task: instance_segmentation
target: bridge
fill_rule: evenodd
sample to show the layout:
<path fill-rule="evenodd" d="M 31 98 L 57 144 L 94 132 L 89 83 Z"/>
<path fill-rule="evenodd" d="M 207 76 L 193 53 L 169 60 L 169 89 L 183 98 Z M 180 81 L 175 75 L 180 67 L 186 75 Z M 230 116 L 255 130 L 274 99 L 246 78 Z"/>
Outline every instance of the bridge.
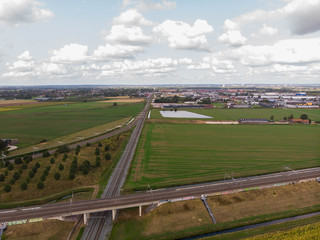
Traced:
<path fill-rule="evenodd" d="M 292 183 L 304 180 L 317 179 L 320 175 L 320 168 L 311 168 L 296 171 L 276 173 L 252 177 L 223 181 L 194 185 L 156 190 L 151 190 L 147 192 L 97 199 L 71 202 L 67 203 L 61 203 L 51 204 L 21 208 L 9 209 L 0 211 L 0 222 L 8 222 L 20 220 L 24 220 L 38 218 L 43 218 L 62 217 L 83 214 L 86 222 L 90 213 L 111 211 L 114 219 L 116 210 L 121 209 L 135 207 L 139 207 L 139 214 L 142 215 L 142 206 L 159 203 L 162 202 L 195 198 L 199 198 L 204 195 L 215 195 L 224 193 L 233 190 L 238 191 L 257 187 L 270 186 L 281 183 Z"/>

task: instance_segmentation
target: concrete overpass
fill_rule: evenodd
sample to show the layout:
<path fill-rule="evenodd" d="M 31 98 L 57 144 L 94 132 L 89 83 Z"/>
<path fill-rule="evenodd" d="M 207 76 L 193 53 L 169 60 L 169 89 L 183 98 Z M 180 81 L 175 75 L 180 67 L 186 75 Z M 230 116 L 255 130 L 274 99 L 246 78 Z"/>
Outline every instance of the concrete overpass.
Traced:
<path fill-rule="evenodd" d="M 134 207 L 139 207 L 139 213 L 141 216 L 141 207 L 145 205 L 155 204 L 165 201 L 170 201 L 197 198 L 199 198 L 203 195 L 210 195 L 225 194 L 229 191 L 235 190 L 238 191 L 252 188 L 268 186 L 272 187 L 275 184 L 297 182 L 303 180 L 317 179 L 320 175 L 320 168 L 310 168 L 312 169 L 307 169 L 288 172 L 284 172 L 245 178 L 225 181 L 171 188 L 166 189 L 154 190 L 142 193 L 132 194 L 99 199 L 80 201 L 65 203 L 49 204 L 45 205 L 10 209 L 0 211 L 0 222 L 8 222 L 28 219 L 41 218 L 64 217 L 74 215 L 84 214 L 86 221 L 88 218 L 90 213 L 109 211 L 111 210 L 114 218 L 115 210 Z"/>

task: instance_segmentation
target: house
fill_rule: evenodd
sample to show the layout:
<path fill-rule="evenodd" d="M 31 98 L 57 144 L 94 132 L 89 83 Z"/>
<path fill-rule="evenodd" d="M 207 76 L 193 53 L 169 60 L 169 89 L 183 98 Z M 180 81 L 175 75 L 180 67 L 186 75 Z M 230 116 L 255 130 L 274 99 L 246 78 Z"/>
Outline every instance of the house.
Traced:
<path fill-rule="evenodd" d="M 240 119 L 238 120 L 240 124 L 267 124 L 270 122 L 266 119 Z"/>
<path fill-rule="evenodd" d="M 309 124 L 309 120 L 307 119 L 291 119 L 289 120 L 290 124 L 300 124 L 298 123 L 305 124 Z"/>

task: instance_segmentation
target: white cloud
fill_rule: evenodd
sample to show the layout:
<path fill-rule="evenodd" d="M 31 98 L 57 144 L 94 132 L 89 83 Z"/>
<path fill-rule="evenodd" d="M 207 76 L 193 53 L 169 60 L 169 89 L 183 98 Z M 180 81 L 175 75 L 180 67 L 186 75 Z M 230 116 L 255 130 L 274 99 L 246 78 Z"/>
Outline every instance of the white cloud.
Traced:
<path fill-rule="evenodd" d="M 67 71 L 64 65 L 63 64 L 49 63 L 44 62 L 40 64 L 35 68 L 36 75 L 60 75 L 67 74 Z"/>
<path fill-rule="evenodd" d="M 276 34 L 278 33 L 278 29 L 277 28 L 273 28 L 269 26 L 268 26 L 265 24 L 263 24 L 263 26 L 260 30 L 260 34 L 263 35 L 271 36 Z"/>
<path fill-rule="evenodd" d="M 41 2 L 34 0 L 0 0 L 0 24 L 6 24 L 13 25 L 17 26 L 24 23 L 28 23 L 33 22 L 42 21 L 53 16 L 52 12 L 46 9 L 41 8 L 42 4 Z"/>
<path fill-rule="evenodd" d="M 235 71 L 234 68 L 234 66 L 230 60 L 220 60 L 217 58 L 213 56 L 211 57 L 204 57 L 202 61 L 196 64 L 191 65 L 187 68 L 189 69 L 202 70 L 206 70 L 210 69 L 213 70 L 214 73 L 230 73 Z"/>
<path fill-rule="evenodd" d="M 157 26 L 153 28 L 154 33 L 158 33 L 167 39 L 170 47 L 178 49 L 185 49 L 202 51 L 204 50 L 208 50 L 208 42 L 206 36 L 206 34 L 213 32 L 213 27 L 208 24 L 206 20 L 201 20 L 199 19 L 195 21 L 193 26 L 181 21 L 166 20 Z"/>
<path fill-rule="evenodd" d="M 155 2 L 156 1 L 146 0 L 123 0 L 123 5 L 124 7 L 131 6 L 135 6 L 135 8 L 136 8 L 143 11 L 156 10 L 164 10 L 168 9 L 170 10 L 175 9 L 176 5 L 176 2 L 164 0 Z"/>
<path fill-rule="evenodd" d="M 29 51 L 25 51 L 20 55 L 16 58 L 19 59 L 11 64 L 7 63 L 6 65 L 9 70 L 11 71 L 26 72 L 32 70 L 34 67 L 34 62 L 32 56 L 31 56 Z"/>
<path fill-rule="evenodd" d="M 92 58 L 94 60 L 109 60 L 112 58 L 131 58 L 133 57 L 135 53 L 142 52 L 143 48 L 140 46 L 133 46 L 119 45 L 115 45 L 107 44 L 103 46 L 99 46 L 94 52 Z"/>
<path fill-rule="evenodd" d="M 87 60 L 88 56 L 87 55 L 88 50 L 88 46 L 75 43 L 70 43 L 72 44 L 66 45 L 58 50 L 53 50 L 49 52 L 53 55 L 50 59 L 52 62 L 56 62 L 58 63 L 62 62 L 69 63 L 83 62 L 83 61 Z"/>
<path fill-rule="evenodd" d="M 240 48 L 228 51 L 222 52 L 218 55 L 222 55 L 226 58 L 238 59 L 243 65 L 252 66 L 263 66 L 275 64 L 299 65 L 303 64 L 304 65 L 309 64 L 315 62 L 320 62 L 320 38 L 312 38 L 310 39 L 295 39 L 281 40 L 272 45 L 253 46 L 251 45 L 244 46 Z"/>
<path fill-rule="evenodd" d="M 232 20 L 236 22 L 241 26 L 251 23 L 259 21 L 278 21 L 282 19 L 288 22 L 292 33 L 300 35 L 315 32 L 320 30 L 320 0 L 289 0 L 286 5 L 280 8 L 271 11 L 257 10 L 250 12 L 244 14 Z"/>
<path fill-rule="evenodd" d="M 153 23 L 145 18 L 135 9 L 130 9 L 120 14 L 118 17 L 114 18 L 114 23 L 118 25 L 137 26 L 152 26 L 153 24 Z"/>
<path fill-rule="evenodd" d="M 133 26 L 129 27 L 122 25 L 114 25 L 111 29 L 109 35 L 106 36 L 106 40 L 109 41 L 113 41 L 117 43 L 129 45 L 143 45 L 150 44 L 152 41 L 152 37 L 144 34 L 141 28 L 137 26 Z"/>
<path fill-rule="evenodd" d="M 247 39 L 240 34 L 242 33 L 238 30 L 232 30 L 228 31 L 219 36 L 218 41 L 228 45 L 232 47 L 238 47 L 243 45 L 246 43 Z"/>

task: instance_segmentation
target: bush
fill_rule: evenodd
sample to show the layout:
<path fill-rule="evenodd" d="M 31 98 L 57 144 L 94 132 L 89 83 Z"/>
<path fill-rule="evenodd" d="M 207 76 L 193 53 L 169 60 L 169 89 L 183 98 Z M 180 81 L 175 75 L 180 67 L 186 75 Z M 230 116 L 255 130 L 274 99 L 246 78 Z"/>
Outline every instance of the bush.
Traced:
<path fill-rule="evenodd" d="M 83 175 L 87 175 L 89 171 L 90 170 L 86 167 L 82 168 L 82 173 Z"/>
<path fill-rule="evenodd" d="M 95 150 L 95 155 L 100 155 L 100 150 L 101 149 L 97 148 Z"/>
<path fill-rule="evenodd" d="M 60 145 L 57 149 L 56 152 L 59 153 L 68 153 L 70 150 L 68 146 L 64 145 Z"/>
<path fill-rule="evenodd" d="M 75 178 L 75 174 L 74 173 L 70 173 L 69 176 L 69 180 L 73 180 Z"/>
<path fill-rule="evenodd" d="M 37 188 L 37 189 L 42 190 L 44 187 L 44 183 L 40 181 L 39 183 L 38 181 Z"/>
<path fill-rule="evenodd" d="M 58 180 L 59 180 L 61 176 L 60 173 L 56 173 L 54 176 L 55 179 Z"/>
<path fill-rule="evenodd" d="M 5 175 L 4 174 L 0 174 L 0 182 L 3 182 L 5 179 Z"/>
<path fill-rule="evenodd" d="M 106 145 L 104 149 L 106 151 L 108 151 L 110 147 L 108 146 L 110 145 Z"/>
<path fill-rule="evenodd" d="M 4 188 L 4 191 L 8 193 L 9 192 L 11 191 L 11 187 L 8 183 Z"/>
<path fill-rule="evenodd" d="M 9 163 L 8 168 L 7 166 L 8 170 L 12 171 L 14 168 L 13 164 Z"/>
<path fill-rule="evenodd" d="M 20 173 L 19 172 L 15 172 L 13 176 L 14 179 L 17 180 L 20 178 Z"/>
<path fill-rule="evenodd" d="M 98 147 L 102 147 L 102 143 L 100 141 L 98 144 Z"/>
<path fill-rule="evenodd" d="M 91 145 L 88 141 L 86 145 L 88 147 Z"/>
<path fill-rule="evenodd" d="M 35 165 L 35 166 L 37 169 L 40 168 L 40 163 L 38 161 Z"/>
<path fill-rule="evenodd" d="M 53 158 L 51 158 L 50 161 L 51 164 L 54 164 L 55 163 L 55 159 Z"/>
<path fill-rule="evenodd" d="M 48 171 L 50 171 L 51 167 L 52 166 L 47 166 L 46 169 Z"/>
<path fill-rule="evenodd" d="M 49 170 L 45 169 L 43 172 L 44 177 L 45 176 L 48 176 Z"/>
<path fill-rule="evenodd" d="M 16 180 L 13 178 L 12 179 L 11 178 L 9 182 L 12 186 L 14 184 Z"/>
<path fill-rule="evenodd" d="M 8 176 L 8 169 L 6 169 L 5 172 L 5 176 Z"/>
<path fill-rule="evenodd" d="M 41 181 L 45 181 L 46 179 L 46 175 L 42 174 L 44 175 L 41 175 L 40 179 Z"/>
<path fill-rule="evenodd" d="M 26 182 L 29 183 L 30 183 L 31 179 L 29 176 L 26 178 Z"/>
<path fill-rule="evenodd" d="M 111 158 L 111 157 L 110 153 L 106 153 L 105 155 L 105 159 L 108 160 L 112 159 Z"/>
<path fill-rule="evenodd" d="M 27 188 L 27 183 L 25 182 L 20 185 L 21 190 L 26 190 Z"/>
<path fill-rule="evenodd" d="M 23 170 L 27 169 L 27 164 L 25 162 L 22 166 L 22 169 L 25 169 Z"/>
<path fill-rule="evenodd" d="M 21 157 L 17 157 L 14 159 L 14 163 L 18 165 L 23 163 L 22 162 L 22 161 Z"/>
<path fill-rule="evenodd" d="M 36 174 L 37 173 L 37 169 L 35 165 L 32 169 L 33 173 Z"/>
<path fill-rule="evenodd" d="M 26 164 L 30 163 L 32 160 L 32 155 L 28 155 L 24 157 L 24 160 Z"/>
<path fill-rule="evenodd" d="M 100 159 L 96 159 L 96 164 L 95 165 L 96 167 L 100 167 L 101 166 L 101 162 Z"/>
<path fill-rule="evenodd" d="M 50 156 L 50 154 L 47 150 L 43 152 L 42 157 L 44 157 L 45 158 Z"/>
<path fill-rule="evenodd" d="M 35 175 L 33 171 L 30 171 L 28 175 L 30 178 L 33 178 Z"/>
<path fill-rule="evenodd" d="M 64 165 L 62 164 L 60 164 L 58 168 L 60 171 L 64 170 Z"/>

